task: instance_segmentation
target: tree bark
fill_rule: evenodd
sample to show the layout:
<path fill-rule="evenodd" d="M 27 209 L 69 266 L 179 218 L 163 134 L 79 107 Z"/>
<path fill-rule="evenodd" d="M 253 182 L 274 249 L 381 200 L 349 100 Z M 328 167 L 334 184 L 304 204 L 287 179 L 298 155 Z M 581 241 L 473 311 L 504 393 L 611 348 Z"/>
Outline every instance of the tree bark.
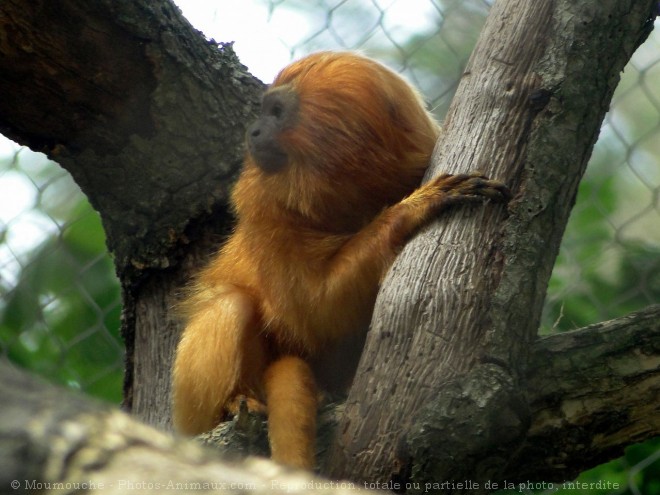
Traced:
<path fill-rule="evenodd" d="M 180 327 L 172 313 L 179 292 L 211 247 L 217 245 L 230 220 L 227 210 L 228 191 L 242 161 L 244 132 L 259 107 L 263 84 L 247 72 L 229 46 L 208 41 L 183 18 L 178 8 L 168 0 L 141 2 L 105 0 L 37 0 L 30 2 L 7 0 L 0 7 L 0 58 L 0 94 L 12 96 L 0 98 L 0 131 L 9 137 L 47 155 L 69 171 L 100 214 L 123 290 L 123 333 L 127 351 L 125 406 L 141 419 L 166 428 L 169 424 L 170 363 Z"/>
<path fill-rule="evenodd" d="M 333 477 L 424 482 L 450 479 L 497 480 L 513 469 L 511 453 L 520 449 L 532 419 L 524 380 L 531 346 L 536 336 L 547 284 L 576 191 L 623 67 L 647 34 L 656 6 L 654 1 L 599 2 L 566 0 L 556 1 L 499 0 L 493 6 L 452 102 L 429 174 L 466 172 L 478 168 L 510 185 L 515 196 L 505 212 L 503 207 L 488 205 L 463 209 L 437 223 L 409 243 L 390 271 L 378 297 L 368 338 L 326 470 Z"/>
<path fill-rule="evenodd" d="M 580 472 L 621 455 L 626 446 L 660 435 L 660 345 L 660 304 L 621 318 L 589 326 L 583 329 L 542 338 L 533 344 L 525 382 L 532 420 L 524 442 L 513 456 L 503 477 L 509 480 L 534 480 L 561 481 L 575 478 Z"/>
<path fill-rule="evenodd" d="M 294 473 L 269 461 L 252 459 L 239 464 L 189 440 L 176 439 L 141 423 L 123 413 L 35 379 L 0 359 L 0 393 L 2 397 L 0 421 L 0 493 L 38 493 L 50 491 L 65 494 L 81 493 L 120 494 L 136 491 L 143 493 L 242 493 L 310 493 L 333 494 L 363 493 L 360 485 L 332 482 L 315 478 L 310 473 Z"/>

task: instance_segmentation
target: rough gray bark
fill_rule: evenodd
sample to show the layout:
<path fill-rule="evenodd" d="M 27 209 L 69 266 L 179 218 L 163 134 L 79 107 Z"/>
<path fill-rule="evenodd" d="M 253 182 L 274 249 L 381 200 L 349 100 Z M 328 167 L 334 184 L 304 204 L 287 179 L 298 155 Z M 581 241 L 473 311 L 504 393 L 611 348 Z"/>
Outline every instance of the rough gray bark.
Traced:
<path fill-rule="evenodd" d="M 507 209 L 491 205 L 461 209 L 410 242 L 391 270 L 378 297 L 367 342 L 326 471 L 332 476 L 343 475 L 353 479 L 410 480 L 423 483 L 449 479 L 496 480 L 516 468 L 510 465 L 512 455 L 524 441 L 531 419 L 525 384 L 526 367 L 536 334 L 547 284 L 576 191 L 623 67 L 646 34 L 657 3 L 650 1 L 604 1 L 595 6 L 590 0 L 541 1 L 499 0 L 493 6 L 452 103 L 444 127 L 444 135 L 436 149 L 430 176 L 443 171 L 453 173 L 479 169 L 510 185 L 515 196 Z"/>

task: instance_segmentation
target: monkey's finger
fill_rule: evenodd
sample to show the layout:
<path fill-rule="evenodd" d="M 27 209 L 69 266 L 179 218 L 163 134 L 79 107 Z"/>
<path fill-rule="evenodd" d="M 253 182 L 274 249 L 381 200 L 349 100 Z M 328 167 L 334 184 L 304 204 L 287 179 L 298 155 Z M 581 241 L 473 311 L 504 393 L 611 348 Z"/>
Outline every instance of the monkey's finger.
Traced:
<path fill-rule="evenodd" d="M 480 177 L 473 177 L 458 185 L 453 192 L 464 195 L 473 195 L 484 196 L 498 200 L 507 200 L 510 198 L 511 194 L 507 186 L 500 182 Z"/>
<path fill-rule="evenodd" d="M 479 185 L 477 192 L 481 195 L 485 196 L 494 200 L 503 201 L 507 202 L 511 199 L 512 195 L 508 187 L 504 184 L 498 181 L 488 180 Z"/>
<path fill-rule="evenodd" d="M 485 184 L 483 185 L 491 184 L 493 185 L 502 184 L 498 181 L 492 180 L 485 174 L 479 171 L 469 172 L 471 173 L 449 174 L 442 174 L 434 178 L 431 182 L 438 187 L 446 190 L 450 190 L 460 186 L 465 183 L 473 184 Z"/>

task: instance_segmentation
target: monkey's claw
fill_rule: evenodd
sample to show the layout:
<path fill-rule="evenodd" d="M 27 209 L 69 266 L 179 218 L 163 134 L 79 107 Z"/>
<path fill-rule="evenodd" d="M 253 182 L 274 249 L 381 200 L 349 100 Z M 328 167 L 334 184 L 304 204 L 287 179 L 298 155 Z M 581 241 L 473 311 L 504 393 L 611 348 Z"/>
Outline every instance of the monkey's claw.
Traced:
<path fill-rule="evenodd" d="M 448 193 L 463 196 L 468 196 L 472 197 L 483 196 L 496 201 L 508 202 L 512 196 L 510 191 L 506 185 L 500 181 L 492 180 L 480 172 L 475 172 L 468 174 L 457 174 L 446 178 L 449 186 Z"/>
<path fill-rule="evenodd" d="M 494 200 L 507 202 L 511 199 L 512 195 L 510 191 L 506 185 L 498 181 L 480 178 L 476 178 L 474 186 L 475 188 L 475 194 L 482 195 Z"/>

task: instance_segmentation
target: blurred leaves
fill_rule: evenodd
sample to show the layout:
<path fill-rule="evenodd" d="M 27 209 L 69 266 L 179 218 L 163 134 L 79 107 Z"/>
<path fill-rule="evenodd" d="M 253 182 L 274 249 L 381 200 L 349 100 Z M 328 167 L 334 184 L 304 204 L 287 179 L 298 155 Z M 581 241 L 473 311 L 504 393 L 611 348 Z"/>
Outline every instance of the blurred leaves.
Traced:
<path fill-rule="evenodd" d="M 69 177 L 54 164 L 36 154 L 21 152 L 21 159 L 11 161 L 15 171 L 29 175 L 34 197 L 34 207 L 6 223 L 2 258 L 6 261 L 0 268 L 3 281 L 0 305 L 0 349 L 14 362 L 59 382 L 113 402 L 120 402 L 123 367 L 123 347 L 119 334 L 119 287 L 105 245 L 105 238 L 99 218 Z M 13 233 L 25 218 L 30 219 L 40 218 L 40 222 L 49 223 L 45 241 Z"/>

